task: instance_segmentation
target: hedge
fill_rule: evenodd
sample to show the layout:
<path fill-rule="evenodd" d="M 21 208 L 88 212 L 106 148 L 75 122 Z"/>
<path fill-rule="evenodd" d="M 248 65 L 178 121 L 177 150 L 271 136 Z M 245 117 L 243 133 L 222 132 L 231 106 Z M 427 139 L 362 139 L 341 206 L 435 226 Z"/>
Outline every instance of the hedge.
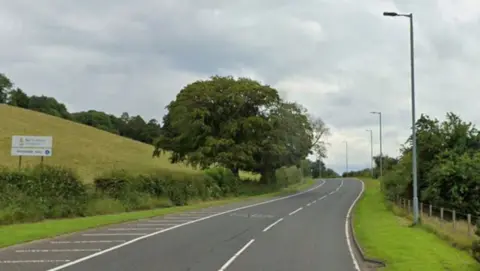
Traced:
<path fill-rule="evenodd" d="M 274 185 L 267 185 L 254 180 L 240 180 L 229 170 L 221 168 L 213 168 L 195 173 L 188 173 L 173 171 L 161 170 L 148 174 L 135 174 L 122 170 L 110 171 L 95 178 L 93 184 L 86 184 L 81 182 L 77 174 L 72 170 L 64 167 L 44 165 L 25 169 L 0 169 L 0 224 L 9 224 L 23 222 L 31 222 L 49 219 L 86 216 L 163 207 L 168 207 L 174 205 L 186 205 L 193 200 L 200 200 L 204 201 L 234 196 L 260 194 L 301 182 L 303 178 L 302 169 L 294 167 L 277 169 L 276 174 L 276 181 Z"/>

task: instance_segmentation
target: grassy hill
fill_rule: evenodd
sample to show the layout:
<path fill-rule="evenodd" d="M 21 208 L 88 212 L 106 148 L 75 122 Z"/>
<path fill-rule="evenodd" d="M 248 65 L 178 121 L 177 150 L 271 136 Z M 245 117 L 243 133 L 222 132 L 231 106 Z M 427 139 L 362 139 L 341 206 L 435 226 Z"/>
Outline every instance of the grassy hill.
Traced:
<path fill-rule="evenodd" d="M 119 168 L 135 172 L 146 172 L 157 169 L 165 169 L 183 171 L 194 171 L 194 169 L 178 164 L 171 164 L 166 155 L 159 158 L 152 158 L 153 147 L 149 145 L 116 135 L 88 126 L 38 112 L 0 104 L 0 166 L 18 167 L 18 158 L 10 156 L 11 142 L 11 136 L 16 135 L 53 136 L 53 156 L 45 159 L 46 164 L 63 165 L 75 169 L 86 182 L 91 181 L 96 175 L 114 168 Z M 34 165 L 40 162 L 40 157 L 23 157 L 22 165 Z"/>

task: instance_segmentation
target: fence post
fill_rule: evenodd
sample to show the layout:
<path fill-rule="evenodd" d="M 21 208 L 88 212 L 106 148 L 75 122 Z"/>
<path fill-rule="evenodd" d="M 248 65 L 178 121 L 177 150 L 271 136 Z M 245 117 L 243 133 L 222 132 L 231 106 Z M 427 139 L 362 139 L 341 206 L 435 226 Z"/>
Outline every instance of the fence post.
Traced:
<path fill-rule="evenodd" d="M 454 210 L 452 210 L 453 225 L 453 227 L 454 231 L 456 228 L 456 211 Z"/>
<path fill-rule="evenodd" d="M 433 207 L 430 203 L 429 208 L 429 216 L 432 217 L 433 213 Z"/>
<path fill-rule="evenodd" d="M 471 236 L 471 214 L 468 214 L 467 217 L 467 221 L 468 225 L 467 226 L 468 236 Z"/>
<path fill-rule="evenodd" d="M 441 221 L 440 225 L 443 226 L 444 213 L 444 209 L 442 206 L 440 209 L 440 223 Z"/>

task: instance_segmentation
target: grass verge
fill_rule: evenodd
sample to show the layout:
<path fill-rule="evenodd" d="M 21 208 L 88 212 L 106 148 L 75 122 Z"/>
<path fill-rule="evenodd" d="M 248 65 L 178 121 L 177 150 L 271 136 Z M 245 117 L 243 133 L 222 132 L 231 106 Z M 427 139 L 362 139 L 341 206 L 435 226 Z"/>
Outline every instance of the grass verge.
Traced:
<path fill-rule="evenodd" d="M 253 196 L 248 196 L 203 202 L 199 202 L 185 206 L 165 208 L 142 211 L 130 212 L 108 215 L 104 215 L 69 219 L 47 220 L 41 222 L 10 225 L 0 227 L 0 247 L 4 247 L 31 241 L 48 238 L 98 227 L 146 218 L 170 214 L 179 213 L 186 211 L 199 209 L 227 204 L 250 199 L 260 199 L 267 198 L 295 193 L 310 187 L 315 183 L 313 179 L 308 179 L 304 183 L 292 185 L 279 191 Z"/>
<path fill-rule="evenodd" d="M 382 270 L 389 271 L 407 271 L 411 270 L 434 271 L 444 270 L 455 271 L 480 271 L 480 266 L 467 252 L 456 249 L 443 240 L 437 237 L 434 233 L 427 231 L 421 227 L 410 227 L 411 221 L 405 218 L 397 216 L 390 210 L 385 202 L 380 190 L 380 185 L 377 180 L 367 179 L 363 179 L 365 186 L 365 192 L 362 198 L 358 203 L 354 211 L 354 219 L 353 223 L 357 238 L 367 257 L 380 259 L 386 262 L 387 267 Z"/>

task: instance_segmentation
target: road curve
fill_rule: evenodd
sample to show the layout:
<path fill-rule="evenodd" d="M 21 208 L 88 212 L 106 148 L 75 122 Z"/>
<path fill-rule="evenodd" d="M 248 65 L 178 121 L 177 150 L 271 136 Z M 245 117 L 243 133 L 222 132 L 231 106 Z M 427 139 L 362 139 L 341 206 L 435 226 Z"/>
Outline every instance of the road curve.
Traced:
<path fill-rule="evenodd" d="M 60 239 L 19 248 L 0 251 L 0 270 L 97 271 L 137 270 L 148 271 L 152 270 L 181 271 L 241 271 L 248 270 L 289 271 L 294 270 L 357 271 L 346 231 L 346 216 L 362 189 L 362 183 L 353 180 L 335 179 L 324 181 L 319 181 L 315 188 L 299 194 L 272 200 L 211 209 L 212 213 L 200 211 L 181 215 L 138 221 L 122 226 L 115 226 L 85 234 L 77 234 Z"/>

